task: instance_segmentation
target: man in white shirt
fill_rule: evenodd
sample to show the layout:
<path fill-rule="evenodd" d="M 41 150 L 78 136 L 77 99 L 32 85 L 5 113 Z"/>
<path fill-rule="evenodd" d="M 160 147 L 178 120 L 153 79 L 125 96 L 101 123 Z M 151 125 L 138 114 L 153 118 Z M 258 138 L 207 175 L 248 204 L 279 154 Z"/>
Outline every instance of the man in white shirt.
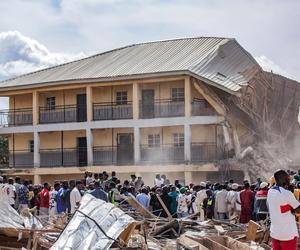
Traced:
<path fill-rule="evenodd" d="M 154 184 L 156 187 L 160 187 L 164 184 L 164 180 L 161 178 L 160 174 L 157 174 L 155 180 L 154 179 Z"/>
<path fill-rule="evenodd" d="M 271 221 L 270 234 L 272 238 L 272 249 L 279 250 L 296 250 L 298 243 L 298 232 L 294 212 L 300 212 L 300 203 L 297 201 L 292 192 L 287 189 L 289 185 L 290 181 L 290 177 L 286 171 L 282 170 L 278 170 L 274 175 L 276 183 L 269 191 L 267 197 L 267 201 L 269 209 L 270 217 Z"/>
<path fill-rule="evenodd" d="M 5 200 L 13 207 L 15 207 L 16 190 L 14 184 L 13 186 L 14 182 L 13 178 L 9 178 L 8 181 L 8 183 L 6 183 L 3 189 L 3 193 L 4 199 Z"/>
<path fill-rule="evenodd" d="M 237 189 L 238 189 L 238 185 L 237 183 L 233 183 L 231 186 L 231 190 L 227 193 L 226 200 L 228 213 L 229 219 L 231 219 L 237 216 L 236 209 L 237 198 L 238 194 Z"/>
<path fill-rule="evenodd" d="M 205 215 L 203 207 L 203 202 L 206 197 L 207 199 L 206 188 L 206 184 L 205 182 L 201 182 L 200 185 L 200 189 L 197 193 L 195 202 L 196 204 L 197 212 L 199 212 L 199 219 L 200 221 L 204 221 L 205 217 Z"/>
<path fill-rule="evenodd" d="M 72 190 L 70 193 L 70 197 L 71 213 L 73 214 L 77 208 L 78 208 L 82 197 L 80 191 L 80 190 L 82 187 L 82 182 L 80 181 L 76 181 L 76 185 Z"/>
<path fill-rule="evenodd" d="M 222 189 L 216 193 L 215 202 L 215 208 L 217 212 L 218 218 L 219 220 L 223 220 L 226 219 L 228 210 L 227 211 L 227 206 L 226 199 L 228 191 L 225 189 L 227 188 L 226 185 L 220 185 L 220 189 Z"/>

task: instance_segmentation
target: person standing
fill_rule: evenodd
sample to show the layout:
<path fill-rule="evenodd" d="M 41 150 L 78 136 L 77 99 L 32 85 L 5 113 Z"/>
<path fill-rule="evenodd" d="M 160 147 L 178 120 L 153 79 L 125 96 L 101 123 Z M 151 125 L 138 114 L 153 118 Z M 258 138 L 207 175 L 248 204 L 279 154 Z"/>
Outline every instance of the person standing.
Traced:
<path fill-rule="evenodd" d="M 177 198 L 177 205 L 178 203 L 177 210 L 177 214 L 178 218 L 188 217 L 188 212 L 189 200 L 186 194 L 187 190 L 185 187 L 181 187 L 180 189 L 180 193 Z"/>
<path fill-rule="evenodd" d="M 50 195 L 49 208 L 49 214 L 50 216 L 54 216 L 58 213 L 57 206 L 57 194 L 60 188 L 60 183 L 55 183 L 54 185 L 54 189 L 50 191 Z"/>
<path fill-rule="evenodd" d="M 215 201 L 214 203 L 214 198 L 212 190 L 208 189 L 209 190 L 206 190 L 207 197 L 203 200 L 203 207 L 205 214 L 205 218 L 208 219 L 212 219 L 214 215 L 214 207 Z"/>
<path fill-rule="evenodd" d="M 96 181 L 94 184 L 95 189 L 90 192 L 90 194 L 94 196 L 94 197 L 102 200 L 106 202 L 108 202 L 108 196 L 106 192 L 102 190 L 101 186 L 99 181 Z"/>
<path fill-rule="evenodd" d="M 68 182 L 63 180 L 62 187 L 58 190 L 56 198 L 57 202 L 57 213 L 60 214 L 66 212 L 66 194 L 68 191 Z"/>
<path fill-rule="evenodd" d="M 19 210 L 19 189 L 21 186 L 21 179 L 18 175 L 17 177 L 16 175 L 14 184 L 16 196 L 15 197 L 15 203 L 14 208 L 17 210 Z"/>
<path fill-rule="evenodd" d="M 29 198 L 29 191 L 28 187 L 29 183 L 27 180 L 24 180 L 22 185 L 19 188 L 19 196 L 18 194 L 19 200 L 19 212 L 21 212 L 23 208 L 28 208 Z"/>
<path fill-rule="evenodd" d="M 141 176 L 138 176 L 137 180 L 135 182 L 135 189 L 138 190 L 139 190 L 144 186 L 144 182 Z"/>
<path fill-rule="evenodd" d="M 148 190 L 146 188 L 142 188 L 141 193 L 136 196 L 136 200 L 146 209 L 148 210 L 149 208 L 150 199 L 148 195 Z"/>
<path fill-rule="evenodd" d="M 82 188 L 82 181 L 78 180 L 77 182 L 76 180 L 76 184 L 75 186 L 70 193 L 70 205 L 71 207 L 70 212 L 73 214 L 76 210 L 79 207 L 80 203 L 82 197 L 80 191 Z"/>
<path fill-rule="evenodd" d="M 250 190 L 250 185 L 247 181 L 246 183 L 245 181 L 244 188 L 240 193 L 241 211 L 240 223 L 244 224 L 248 223 L 251 219 L 252 214 L 253 210 L 254 194 L 254 192 Z"/>
<path fill-rule="evenodd" d="M 238 192 L 237 193 L 238 185 L 239 184 L 234 183 L 232 184 L 231 185 L 231 189 L 228 193 L 226 197 L 226 201 L 227 205 L 228 215 L 229 219 L 231 219 L 237 216 L 236 208 Z"/>
<path fill-rule="evenodd" d="M 170 208 L 172 200 L 170 196 L 168 195 L 169 191 L 168 187 L 166 186 L 165 185 L 162 189 L 162 194 L 160 196 L 161 199 L 168 211 L 170 211 Z M 168 216 L 167 212 L 166 214 L 165 208 L 164 210 L 162 206 L 160 203 L 162 211 L 161 213 L 161 217 L 163 217 L 167 218 Z"/>
<path fill-rule="evenodd" d="M 162 179 L 161 178 L 160 174 L 156 174 L 156 176 L 154 182 L 155 187 L 156 187 L 160 188 L 164 183 Z"/>
<path fill-rule="evenodd" d="M 177 208 L 177 202 L 178 192 L 176 191 L 176 187 L 174 186 L 171 187 L 171 192 L 170 192 L 167 194 L 171 197 L 170 212 L 171 213 L 173 217 L 178 217 L 176 216 Z"/>
<path fill-rule="evenodd" d="M 6 200 L 9 204 L 11 206 L 15 208 L 16 189 L 14 185 L 14 181 L 13 178 L 9 178 L 8 181 L 9 182 L 5 184 L 3 192 L 4 200 Z"/>
<path fill-rule="evenodd" d="M 205 212 L 203 208 L 203 202 L 206 197 L 207 199 L 206 188 L 206 184 L 205 182 L 201 182 L 200 185 L 199 189 L 200 189 L 197 193 L 195 202 L 196 204 L 196 209 L 198 210 L 194 212 L 199 212 L 199 219 L 200 221 L 204 221 L 205 217 Z"/>
<path fill-rule="evenodd" d="M 44 183 L 44 187 L 40 193 L 39 192 L 40 206 L 40 215 L 49 215 L 49 211 L 50 195 L 49 191 L 50 189 L 50 185 L 48 183 Z"/>
<path fill-rule="evenodd" d="M 268 188 L 268 183 L 264 182 L 263 181 L 260 185 L 260 190 L 255 194 L 254 205 L 255 212 L 257 221 L 264 220 L 267 218 L 268 212 L 267 200 Z"/>
<path fill-rule="evenodd" d="M 299 236 L 296 221 L 294 215 L 295 212 L 300 213 L 300 204 L 295 197 L 292 192 L 287 189 L 290 183 L 290 177 L 286 171 L 282 170 L 277 170 L 274 175 L 276 184 L 268 190 L 267 201 L 269 209 L 271 224 L 270 231 L 270 235 L 272 238 L 272 249 L 277 250 L 296 250 L 298 243 L 298 238 Z"/>
<path fill-rule="evenodd" d="M 226 198 L 228 193 L 226 185 L 220 185 L 220 190 L 216 193 L 215 200 L 215 207 L 217 214 L 219 220 L 223 220 L 226 219 L 228 210 L 227 211 L 227 207 Z"/>

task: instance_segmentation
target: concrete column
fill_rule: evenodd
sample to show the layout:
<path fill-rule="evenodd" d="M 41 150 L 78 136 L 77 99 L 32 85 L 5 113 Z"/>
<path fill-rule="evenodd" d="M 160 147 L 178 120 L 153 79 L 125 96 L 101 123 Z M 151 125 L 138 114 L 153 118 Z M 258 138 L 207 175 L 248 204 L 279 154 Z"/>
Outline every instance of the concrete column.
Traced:
<path fill-rule="evenodd" d="M 132 97 L 133 113 L 133 119 L 139 119 L 139 91 L 138 84 L 139 83 L 135 82 L 133 84 L 132 92 L 133 90 Z"/>
<path fill-rule="evenodd" d="M 185 115 L 186 117 L 190 117 L 191 115 L 191 108 L 192 98 L 191 93 L 192 95 L 191 86 L 190 77 L 186 77 L 184 81 L 185 91 L 184 89 L 185 97 Z"/>
<path fill-rule="evenodd" d="M 34 175 L 34 180 L 33 181 L 34 185 L 42 184 L 41 181 L 41 176 L 37 174 Z"/>
<path fill-rule="evenodd" d="M 40 137 L 39 132 L 35 131 L 34 132 L 34 167 L 36 168 L 40 167 L 40 150 L 39 152 L 40 146 Z"/>
<path fill-rule="evenodd" d="M 184 127 L 184 152 L 185 160 L 186 162 L 190 162 L 191 160 L 191 126 L 189 124 L 185 124 Z"/>
<path fill-rule="evenodd" d="M 190 171 L 186 171 L 184 172 L 185 180 L 185 185 L 188 185 L 192 183 L 192 172 Z"/>
<path fill-rule="evenodd" d="M 37 125 L 39 122 L 39 95 L 37 91 L 33 91 L 32 96 L 32 113 L 33 125 Z"/>
<path fill-rule="evenodd" d="M 87 86 L 86 89 L 86 94 L 87 110 L 87 121 L 92 121 L 93 119 L 93 93 L 92 88 L 91 86 Z"/>
<path fill-rule="evenodd" d="M 93 166 L 93 134 L 91 129 L 89 128 L 86 129 L 87 146 L 87 158 L 88 166 Z"/>
<path fill-rule="evenodd" d="M 135 164 L 138 164 L 140 161 L 140 128 L 138 127 L 134 127 L 134 158 Z"/>

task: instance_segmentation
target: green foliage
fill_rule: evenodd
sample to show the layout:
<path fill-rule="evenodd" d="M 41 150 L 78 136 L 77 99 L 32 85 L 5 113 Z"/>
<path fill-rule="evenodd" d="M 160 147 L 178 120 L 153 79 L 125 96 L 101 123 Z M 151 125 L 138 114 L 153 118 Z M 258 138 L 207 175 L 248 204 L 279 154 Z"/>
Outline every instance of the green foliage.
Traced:
<path fill-rule="evenodd" d="M 8 142 L 8 138 L 3 136 L 0 136 L 0 165 L 7 165 L 9 160 L 9 155 Z"/>

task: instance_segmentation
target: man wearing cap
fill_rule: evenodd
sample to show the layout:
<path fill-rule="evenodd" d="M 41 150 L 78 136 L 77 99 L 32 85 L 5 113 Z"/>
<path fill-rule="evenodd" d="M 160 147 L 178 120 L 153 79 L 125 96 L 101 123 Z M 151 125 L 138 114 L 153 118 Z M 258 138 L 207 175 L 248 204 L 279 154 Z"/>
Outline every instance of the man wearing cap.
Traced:
<path fill-rule="evenodd" d="M 258 221 L 263 220 L 265 220 L 268 214 L 267 200 L 268 188 L 268 183 L 266 182 L 262 182 L 260 185 L 260 190 L 256 193 L 254 202 L 254 206 L 256 217 L 256 218 Z"/>
<path fill-rule="evenodd" d="M 296 212 L 300 212 L 300 204 L 294 196 L 292 192 L 287 189 L 290 183 L 290 177 L 286 171 L 282 170 L 277 170 L 274 175 L 276 184 L 268 190 L 267 201 L 269 209 L 271 224 L 270 231 L 270 235 L 272 238 L 272 249 L 277 250 L 296 250 L 298 243 L 298 238 L 299 236 L 294 214 Z"/>
<path fill-rule="evenodd" d="M 229 219 L 231 219 L 237 216 L 238 214 L 237 215 L 236 205 L 238 193 L 237 191 L 238 187 L 238 185 L 237 183 L 233 183 L 232 185 L 231 183 L 231 190 L 227 193 L 226 200 L 228 213 Z"/>
<path fill-rule="evenodd" d="M 206 184 L 205 182 L 201 182 L 200 185 L 199 189 L 200 189 L 197 193 L 195 202 L 196 204 L 197 212 L 199 212 L 199 219 L 200 221 L 204 221 L 205 217 L 205 212 L 203 206 L 203 202 L 206 197 L 207 199 L 206 188 Z"/>

